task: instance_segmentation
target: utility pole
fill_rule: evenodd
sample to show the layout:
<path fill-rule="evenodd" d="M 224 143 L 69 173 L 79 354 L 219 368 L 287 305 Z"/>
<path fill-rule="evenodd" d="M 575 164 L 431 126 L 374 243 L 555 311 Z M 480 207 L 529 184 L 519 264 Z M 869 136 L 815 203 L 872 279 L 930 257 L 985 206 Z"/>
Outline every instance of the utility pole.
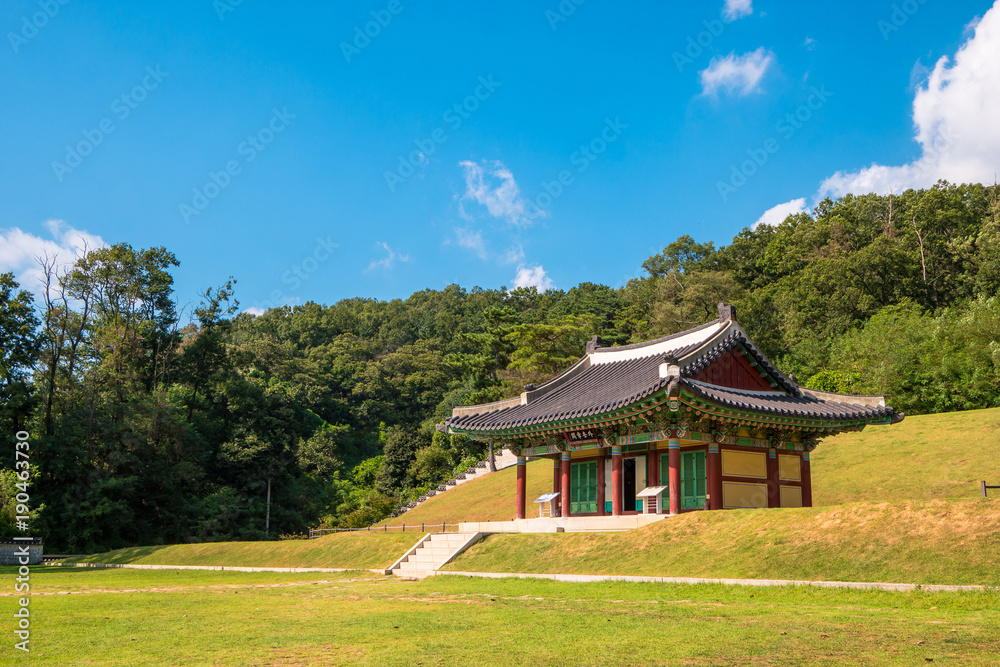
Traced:
<path fill-rule="evenodd" d="M 270 508 L 271 486 L 271 477 L 268 478 L 267 495 L 266 511 L 265 528 L 265 536 L 267 537 L 269 533 L 269 522 Z"/>

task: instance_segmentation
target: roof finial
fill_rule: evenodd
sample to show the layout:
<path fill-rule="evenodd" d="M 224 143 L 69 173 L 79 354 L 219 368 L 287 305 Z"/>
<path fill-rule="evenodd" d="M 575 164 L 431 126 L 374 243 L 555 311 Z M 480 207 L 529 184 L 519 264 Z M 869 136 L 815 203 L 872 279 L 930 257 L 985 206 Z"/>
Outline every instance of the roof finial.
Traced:
<path fill-rule="evenodd" d="M 736 310 L 734 306 L 720 302 L 718 306 L 719 319 L 723 321 L 731 320 L 735 320 L 736 316 Z"/>
<path fill-rule="evenodd" d="M 672 354 L 666 354 L 662 356 L 662 361 L 659 367 L 659 378 L 670 378 L 675 380 L 680 377 L 679 361 Z"/>
<path fill-rule="evenodd" d="M 587 342 L 586 347 L 586 354 L 591 354 L 597 351 L 595 350 L 602 346 L 602 341 L 599 336 L 595 335 L 591 340 Z"/>

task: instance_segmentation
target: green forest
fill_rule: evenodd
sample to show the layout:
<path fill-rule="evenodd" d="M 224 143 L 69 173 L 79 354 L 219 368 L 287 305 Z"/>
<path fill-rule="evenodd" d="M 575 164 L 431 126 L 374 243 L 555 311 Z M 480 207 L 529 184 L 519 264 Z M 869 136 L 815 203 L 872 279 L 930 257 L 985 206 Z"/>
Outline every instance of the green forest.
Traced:
<path fill-rule="evenodd" d="M 387 302 L 365 298 L 271 309 L 258 317 L 239 311 L 236 281 L 206 287 L 192 312 L 179 313 L 171 273 L 180 261 L 167 248 L 136 249 L 125 243 L 89 250 L 64 271 L 53 258 L 41 258 L 47 294 L 39 303 L 9 274 L 0 274 L 0 429 L 11 444 L 0 473 L 0 539 L 15 534 L 16 494 L 30 489 L 32 533 L 44 537 L 48 552 L 86 553 L 129 546 L 202 541 L 272 539 L 318 526 L 365 527 L 484 456 L 484 444 L 434 431 L 454 406 L 508 398 L 564 369 L 582 355 L 586 341 L 597 334 L 605 346 L 639 342 L 715 320 L 720 300 L 735 305 L 740 324 L 779 368 L 813 389 L 883 395 L 896 410 L 917 414 L 1000 406 L 1000 187 L 939 183 L 930 189 L 830 199 L 775 226 L 746 227 L 724 247 L 682 236 L 643 263 L 644 275 L 619 288 L 585 282 L 564 291 L 450 286 Z M 15 466 L 13 440 L 18 431 L 30 431 L 30 465 Z M 264 532 L 268 485 L 271 493 L 269 532 Z"/>

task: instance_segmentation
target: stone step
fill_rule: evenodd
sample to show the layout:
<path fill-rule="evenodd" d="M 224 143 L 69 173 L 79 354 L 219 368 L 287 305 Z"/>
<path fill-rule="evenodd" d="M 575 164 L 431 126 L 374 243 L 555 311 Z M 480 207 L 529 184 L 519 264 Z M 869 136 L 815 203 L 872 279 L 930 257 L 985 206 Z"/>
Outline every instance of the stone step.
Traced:
<path fill-rule="evenodd" d="M 431 575 L 432 571 L 433 570 L 408 568 L 398 568 L 392 571 L 395 576 L 406 578 L 413 578 L 422 579 Z"/>
<path fill-rule="evenodd" d="M 447 547 L 423 547 L 415 553 L 425 553 L 437 557 L 446 557 L 453 553 L 457 546 L 453 548 L 449 546 Z"/>
<path fill-rule="evenodd" d="M 427 564 L 432 566 L 436 566 L 442 564 L 449 554 L 442 555 L 428 554 L 418 552 L 407 559 L 407 564 Z"/>
<path fill-rule="evenodd" d="M 436 536 L 432 536 L 432 538 L 425 543 L 424 546 L 442 548 L 452 547 L 456 548 L 461 545 L 469 538 L 465 537 L 457 539 L 437 538 Z"/>

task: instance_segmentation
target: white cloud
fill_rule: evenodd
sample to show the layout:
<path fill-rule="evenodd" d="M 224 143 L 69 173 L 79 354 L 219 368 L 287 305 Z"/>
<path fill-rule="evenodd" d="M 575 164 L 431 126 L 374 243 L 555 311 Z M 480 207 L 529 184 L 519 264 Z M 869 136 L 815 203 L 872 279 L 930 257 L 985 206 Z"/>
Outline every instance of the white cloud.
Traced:
<path fill-rule="evenodd" d="M 781 204 L 775 206 L 765 211 L 757 221 L 750 228 L 755 229 L 761 225 L 777 226 L 783 222 L 788 216 L 803 212 L 809 212 L 809 208 L 806 204 L 806 199 L 803 197 Z"/>
<path fill-rule="evenodd" d="M 847 193 L 886 193 L 931 186 L 941 178 L 954 182 L 992 182 L 1000 164 L 1000 124 L 996 123 L 996 109 L 1000 108 L 1000 69 L 995 64 L 1000 61 L 1000 2 L 975 23 L 974 33 L 956 53 L 953 60 L 946 57 L 939 59 L 927 79 L 925 86 L 918 88 L 913 103 L 915 138 L 921 149 L 920 157 L 907 164 L 892 167 L 877 164 L 852 172 L 838 172 L 821 183 L 819 195 L 837 197 Z"/>
<path fill-rule="evenodd" d="M 482 260 L 489 258 L 485 248 L 485 244 L 481 231 L 467 227 L 465 228 L 455 228 L 456 244 L 473 252 Z"/>
<path fill-rule="evenodd" d="M 554 287 L 554 283 L 546 274 L 545 270 L 541 265 L 533 266 L 528 266 L 521 264 L 518 268 L 516 276 L 513 281 L 513 288 L 529 287 L 534 286 L 540 291 L 546 291 Z"/>
<path fill-rule="evenodd" d="M 774 54 L 762 46 L 754 51 L 738 56 L 733 53 L 727 56 L 712 58 L 708 68 L 699 72 L 704 95 L 716 95 L 720 89 L 732 94 L 746 95 L 759 91 L 759 83 L 774 60 Z"/>
<path fill-rule="evenodd" d="M 491 217 L 502 219 L 514 226 L 526 226 L 531 224 L 527 209 L 528 203 L 522 196 L 511 171 L 499 161 L 488 163 L 484 161 L 482 165 L 469 161 L 463 161 L 458 164 L 463 167 L 466 190 L 461 201 L 473 201 L 485 207 Z M 460 204 L 460 214 L 467 219 L 472 218 Z"/>
<path fill-rule="evenodd" d="M 256 317 L 258 317 L 264 314 L 265 310 L 261 308 L 257 307 L 250 307 L 243 310 L 244 313 L 250 314 Z"/>
<path fill-rule="evenodd" d="M 524 259 L 525 255 L 523 248 L 519 243 L 514 243 L 501 258 L 501 262 L 505 264 L 512 264 L 521 262 Z"/>
<path fill-rule="evenodd" d="M 752 4 L 752 0 L 725 0 L 724 7 L 722 13 L 723 19 L 729 22 L 734 21 L 744 16 L 750 15 L 753 11 Z"/>
<path fill-rule="evenodd" d="M 377 246 L 383 248 L 388 255 L 382 259 L 372 259 L 369 265 L 365 271 L 366 273 L 374 270 L 380 268 L 386 271 L 390 270 L 395 267 L 396 262 L 407 262 L 411 260 L 408 255 L 398 253 L 392 249 L 385 242 L 378 242 Z"/>
<path fill-rule="evenodd" d="M 24 231 L 17 227 L 0 230 L 0 272 L 13 272 L 20 287 L 35 294 L 37 304 L 43 292 L 44 284 L 44 274 L 37 259 L 47 257 L 56 260 L 58 272 L 65 272 L 80 256 L 85 248 L 90 250 L 107 246 L 106 242 L 99 236 L 72 227 L 62 220 L 48 220 L 43 225 L 51 238 L 45 238 Z"/>

